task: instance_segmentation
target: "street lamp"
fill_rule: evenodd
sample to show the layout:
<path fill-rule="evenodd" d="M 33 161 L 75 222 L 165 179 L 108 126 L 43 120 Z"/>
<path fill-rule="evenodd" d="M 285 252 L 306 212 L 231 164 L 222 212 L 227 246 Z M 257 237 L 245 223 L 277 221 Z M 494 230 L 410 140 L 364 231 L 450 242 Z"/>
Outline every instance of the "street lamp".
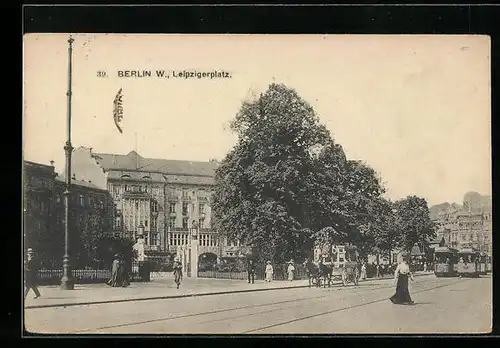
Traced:
<path fill-rule="evenodd" d="M 193 220 L 191 225 L 190 234 L 190 242 L 191 264 L 191 277 L 193 278 L 197 278 L 198 272 L 198 231 L 198 226 L 197 221 Z"/>
<path fill-rule="evenodd" d="M 62 290 L 73 290 L 75 282 L 72 273 L 69 252 L 70 214 L 70 210 L 71 178 L 71 156 L 73 148 L 71 144 L 71 102 L 72 92 L 71 88 L 72 66 L 72 44 L 74 40 L 71 36 L 68 40 L 69 45 L 68 48 L 68 54 L 69 58 L 68 63 L 68 80 L 67 103 L 67 140 L 64 147 L 66 158 L 65 174 L 66 186 L 64 194 L 65 200 L 65 251 L 63 259 L 63 274 L 60 286 Z"/>

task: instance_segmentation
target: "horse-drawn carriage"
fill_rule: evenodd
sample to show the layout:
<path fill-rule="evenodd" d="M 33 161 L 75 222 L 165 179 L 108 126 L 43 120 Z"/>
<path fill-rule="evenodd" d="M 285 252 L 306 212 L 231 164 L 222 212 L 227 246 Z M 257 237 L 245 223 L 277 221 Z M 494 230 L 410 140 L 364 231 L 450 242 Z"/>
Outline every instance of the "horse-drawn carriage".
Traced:
<path fill-rule="evenodd" d="M 332 281 L 341 281 L 345 287 L 349 282 L 358 285 L 360 274 L 360 265 L 358 259 L 357 247 L 350 245 L 333 245 L 326 250 L 319 247 L 315 248 L 314 257 L 313 261 L 306 261 L 305 265 L 309 276 L 309 286 L 315 285 L 319 287 L 323 285 L 322 287 L 331 286 Z"/>

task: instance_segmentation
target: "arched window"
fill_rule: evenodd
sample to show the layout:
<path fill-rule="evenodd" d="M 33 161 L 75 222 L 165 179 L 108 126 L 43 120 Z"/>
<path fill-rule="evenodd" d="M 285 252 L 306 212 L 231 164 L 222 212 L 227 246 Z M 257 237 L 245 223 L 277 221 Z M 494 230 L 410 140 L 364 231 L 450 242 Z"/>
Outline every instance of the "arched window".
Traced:
<path fill-rule="evenodd" d="M 143 176 L 142 179 L 149 180 L 151 180 L 151 177 L 149 176 Z"/>
<path fill-rule="evenodd" d="M 130 175 L 126 174 L 125 174 L 120 177 L 123 179 L 130 179 L 131 178 Z"/>

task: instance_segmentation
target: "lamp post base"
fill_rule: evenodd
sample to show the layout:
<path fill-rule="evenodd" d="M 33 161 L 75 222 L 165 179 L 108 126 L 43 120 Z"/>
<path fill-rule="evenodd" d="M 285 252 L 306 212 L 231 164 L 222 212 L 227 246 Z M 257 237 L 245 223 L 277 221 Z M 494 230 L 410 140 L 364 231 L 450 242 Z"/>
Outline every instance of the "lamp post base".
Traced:
<path fill-rule="evenodd" d="M 69 256 L 66 254 L 64 258 L 63 265 L 63 275 L 61 279 L 60 288 L 63 290 L 73 290 L 74 288 L 75 280 L 72 274 L 72 271 L 69 262 Z"/>
<path fill-rule="evenodd" d="M 75 283 L 74 278 L 66 276 L 64 276 L 61 278 L 61 282 L 60 287 L 62 290 L 74 290 L 74 285 Z"/>

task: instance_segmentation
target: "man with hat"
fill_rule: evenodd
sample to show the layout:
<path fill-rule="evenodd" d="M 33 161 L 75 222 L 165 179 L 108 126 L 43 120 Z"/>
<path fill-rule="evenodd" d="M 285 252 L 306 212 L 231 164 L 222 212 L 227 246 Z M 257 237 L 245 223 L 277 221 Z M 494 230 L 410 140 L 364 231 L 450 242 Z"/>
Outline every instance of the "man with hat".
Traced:
<path fill-rule="evenodd" d="M 35 294 L 34 300 L 41 296 L 37 286 L 38 279 L 37 278 L 38 269 L 36 261 L 34 257 L 34 252 L 32 248 L 28 248 L 27 253 L 27 259 L 25 263 L 25 286 L 24 297 L 25 299 L 30 289 L 32 289 Z"/>
<path fill-rule="evenodd" d="M 249 257 L 247 266 L 248 278 L 248 283 L 250 283 L 254 284 L 255 278 L 255 265 L 252 259 L 250 258 Z"/>

